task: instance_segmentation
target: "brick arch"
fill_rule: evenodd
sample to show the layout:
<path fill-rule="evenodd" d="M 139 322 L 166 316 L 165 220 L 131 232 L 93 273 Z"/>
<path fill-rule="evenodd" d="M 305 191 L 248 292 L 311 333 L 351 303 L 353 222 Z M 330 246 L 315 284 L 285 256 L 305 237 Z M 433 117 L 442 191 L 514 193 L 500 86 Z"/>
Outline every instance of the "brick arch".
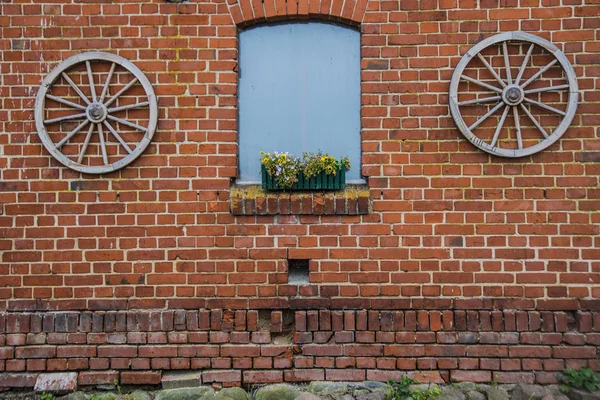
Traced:
<path fill-rule="evenodd" d="M 350 25 L 356 26 L 361 24 L 367 7 L 368 0 L 228 0 L 229 8 L 234 23 L 239 27 L 243 27 L 260 23 L 298 19 L 316 19 L 341 22 Z"/>

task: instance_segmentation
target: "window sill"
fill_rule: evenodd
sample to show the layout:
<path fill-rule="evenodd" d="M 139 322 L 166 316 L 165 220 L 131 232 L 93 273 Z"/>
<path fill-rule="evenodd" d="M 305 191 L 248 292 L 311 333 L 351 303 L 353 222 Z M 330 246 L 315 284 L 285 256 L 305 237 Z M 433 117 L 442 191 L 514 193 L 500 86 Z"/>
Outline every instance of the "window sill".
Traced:
<path fill-rule="evenodd" d="M 262 190 L 261 186 L 253 185 L 251 186 L 232 186 L 230 194 L 230 209 L 233 215 L 361 215 L 368 214 L 371 208 L 370 197 L 368 187 L 363 185 L 355 186 L 347 186 L 346 190 L 333 191 L 274 192 L 267 192 Z"/>

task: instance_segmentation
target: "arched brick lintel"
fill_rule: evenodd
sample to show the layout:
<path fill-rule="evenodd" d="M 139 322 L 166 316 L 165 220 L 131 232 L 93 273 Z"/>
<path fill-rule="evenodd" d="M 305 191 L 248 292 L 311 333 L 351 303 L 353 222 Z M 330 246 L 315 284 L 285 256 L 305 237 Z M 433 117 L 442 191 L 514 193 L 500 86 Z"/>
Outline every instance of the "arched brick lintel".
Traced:
<path fill-rule="evenodd" d="M 229 0 L 229 9 L 234 22 L 239 28 L 261 23 L 285 20 L 309 19 L 316 19 L 343 23 L 348 25 L 357 26 L 361 24 L 367 7 L 368 0 Z"/>

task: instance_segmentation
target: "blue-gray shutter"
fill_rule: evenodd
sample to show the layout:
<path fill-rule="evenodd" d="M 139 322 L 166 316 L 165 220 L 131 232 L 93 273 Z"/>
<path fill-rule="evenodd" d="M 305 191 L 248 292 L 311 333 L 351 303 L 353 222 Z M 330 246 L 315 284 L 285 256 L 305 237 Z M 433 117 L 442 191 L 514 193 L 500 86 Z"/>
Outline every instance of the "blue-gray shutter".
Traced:
<path fill-rule="evenodd" d="M 360 133 L 360 32 L 348 27 L 327 23 L 310 21 L 257 26 L 240 32 L 239 39 L 239 179 L 240 183 L 260 183 L 260 151 L 289 152 L 299 156 L 305 151 L 313 152 L 322 151 L 338 157 L 349 156 L 353 167 L 347 174 L 347 182 L 361 182 L 360 165 L 361 146 Z"/>

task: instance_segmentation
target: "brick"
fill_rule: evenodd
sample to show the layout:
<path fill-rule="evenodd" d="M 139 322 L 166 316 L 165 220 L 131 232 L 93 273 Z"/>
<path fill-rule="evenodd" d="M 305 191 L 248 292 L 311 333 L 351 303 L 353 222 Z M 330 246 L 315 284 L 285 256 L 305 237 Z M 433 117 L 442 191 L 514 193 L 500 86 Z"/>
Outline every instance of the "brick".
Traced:
<path fill-rule="evenodd" d="M 34 390 L 37 392 L 49 392 L 59 394 L 63 394 L 76 391 L 78 386 L 77 387 L 78 374 L 74 372 L 72 373 L 43 373 L 39 375 L 36 380 Z"/>
<path fill-rule="evenodd" d="M 161 387 L 164 389 L 169 389 L 187 387 L 195 387 L 200 386 L 202 377 L 201 372 L 189 371 L 167 371 L 162 374 L 161 381 Z M 189 365 L 186 367 L 189 368 Z"/>
<path fill-rule="evenodd" d="M 263 384 L 270 383 L 278 383 L 283 382 L 283 371 L 243 371 L 243 381 L 246 383 L 252 383 L 256 384 L 263 383 Z"/>
<path fill-rule="evenodd" d="M 78 376 L 78 384 L 82 386 L 103 385 L 111 385 L 119 379 L 119 373 L 116 371 L 95 371 L 91 372 L 87 371 L 81 371 Z"/>
<path fill-rule="evenodd" d="M 56 346 L 28 346 L 26 347 L 18 347 L 15 351 L 15 357 L 28 359 L 35 358 L 52 358 L 56 356 Z"/>
<path fill-rule="evenodd" d="M 490 382 L 493 374 L 489 371 L 473 371 L 451 370 L 450 373 L 450 377 L 453 382 L 470 382 L 483 383 Z"/>
<path fill-rule="evenodd" d="M 366 374 L 365 370 L 350 370 L 348 369 L 344 370 L 327 369 L 325 372 L 326 380 L 331 381 L 362 381 L 366 379 Z"/>
<path fill-rule="evenodd" d="M 37 373 L 6 373 L 4 374 L 0 374 L 0 387 L 5 388 L 34 388 L 38 375 Z"/>
<path fill-rule="evenodd" d="M 216 382 L 219 383 L 241 383 L 242 379 L 242 375 L 240 371 L 230 370 L 213 370 L 202 372 L 202 381 L 204 384 Z"/>
<path fill-rule="evenodd" d="M 319 381 L 323 381 L 325 378 L 325 374 L 324 370 L 320 369 L 295 369 L 291 370 L 284 370 L 284 382 L 300 382 Z"/>
<path fill-rule="evenodd" d="M 121 374 L 121 384 L 131 384 L 140 385 L 144 384 L 149 385 L 155 385 L 160 384 L 161 380 L 161 372 L 149 371 L 138 372 L 136 371 L 122 371 Z"/>

